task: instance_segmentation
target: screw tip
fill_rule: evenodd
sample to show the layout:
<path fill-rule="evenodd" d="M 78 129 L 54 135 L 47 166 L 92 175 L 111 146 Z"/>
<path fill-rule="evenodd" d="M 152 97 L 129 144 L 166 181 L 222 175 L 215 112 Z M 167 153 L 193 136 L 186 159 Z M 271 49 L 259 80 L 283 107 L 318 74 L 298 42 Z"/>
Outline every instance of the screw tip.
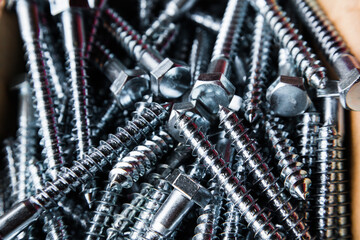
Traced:
<path fill-rule="evenodd" d="M 309 194 L 309 189 L 311 185 L 311 180 L 308 178 L 304 178 L 301 183 L 298 184 L 294 189 L 294 194 L 291 194 L 296 196 L 293 196 L 302 200 L 306 200 L 306 199 Z"/>

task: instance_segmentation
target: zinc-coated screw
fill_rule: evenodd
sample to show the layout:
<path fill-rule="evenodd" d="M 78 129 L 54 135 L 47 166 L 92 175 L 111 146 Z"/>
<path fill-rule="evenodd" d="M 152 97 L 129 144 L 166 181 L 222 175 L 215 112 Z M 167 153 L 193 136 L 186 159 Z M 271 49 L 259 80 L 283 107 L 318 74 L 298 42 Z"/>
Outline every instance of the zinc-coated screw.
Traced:
<path fill-rule="evenodd" d="M 323 52 L 330 61 L 340 78 L 340 81 L 338 86 L 340 95 L 340 101 L 343 107 L 352 109 L 358 111 L 360 110 L 359 88 L 360 84 L 360 64 L 356 58 L 348 52 L 349 50 L 344 41 L 334 26 L 323 11 L 317 1 L 311 0 L 292 0 L 300 17 L 303 22 L 311 32 L 313 36 L 319 44 Z"/>
<path fill-rule="evenodd" d="M 4 146 L 3 153 L 4 151 L 4 158 L 6 166 L 6 172 L 7 178 L 5 182 L 9 185 L 8 190 L 9 191 L 4 192 L 4 194 L 8 199 L 9 197 L 9 201 L 6 201 L 5 209 L 6 209 L 11 206 L 8 205 L 15 203 L 17 199 L 16 193 L 17 193 L 18 182 L 17 175 L 17 170 L 15 158 L 14 147 L 14 140 L 10 139 L 8 139 L 3 142 Z"/>
<path fill-rule="evenodd" d="M 227 166 L 224 160 L 219 155 L 213 146 L 202 132 L 198 130 L 196 125 L 192 123 L 191 119 L 184 114 L 179 117 L 178 123 L 178 127 L 183 131 L 184 137 L 191 146 L 194 152 L 206 165 L 210 174 L 217 179 L 219 185 L 223 186 L 225 192 L 234 204 L 237 206 L 238 210 L 252 229 L 256 237 L 263 239 L 283 239 L 282 235 L 277 230 L 260 207 L 255 201 L 244 186 L 240 184 L 238 179 L 233 175 L 231 170 Z"/>
<path fill-rule="evenodd" d="M 151 168 L 156 162 L 159 159 L 172 147 L 172 139 L 166 132 L 161 131 L 142 144 L 136 147 L 118 162 L 112 169 L 109 174 L 109 182 L 102 193 L 101 200 L 96 202 L 96 209 L 93 217 L 90 223 L 87 234 L 87 240 L 96 239 L 105 239 L 105 234 L 107 229 L 112 221 L 112 216 L 120 193 L 123 188 L 129 188 L 142 176 L 151 169 Z"/>
<path fill-rule="evenodd" d="M 285 125 L 283 123 L 280 118 L 276 117 L 271 114 L 270 113 L 267 117 L 265 124 L 267 136 L 271 142 L 271 145 L 275 153 L 275 158 L 278 162 L 277 163 L 278 170 L 280 171 L 280 177 L 283 182 L 285 187 L 293 197 L 304 200 L 306 199 L 309 193 L 309 189 L 311 185 L 311 181 L 308 177 L 308 173 L 303 169 L 304 164 L 298 160 L 300 160 L 292 140 L 289 137 L 289 133 L 284 129 Z"/>
<path fill-rule="evenodd" d="M 271 206 L 274 210 L 276 215 L 285 226 L 287 232 L 297 239 L 311 239 L 311 237 L 307 226 L 302 221 L 290 203 L 289 198 L 277 181 L 265 161 L 266 159 L 262 156 L 261 149 L 258 147 L 256 142 L 248 135 L 250 130 L 251 129 L 245 127 L 242 122 L 235 113 L 224 107 L 222 107 L 219 112 L 219 116 L 221 121 L 221 125 L 229 136 L 234 142 L 235 147 L 240 155 L 245 159 L 244 162 L 246 167 L 251 174 L 255 182 L 269 201 Z"/>
<path fill-rule="evenodd" d="M 268 76 L 268 72 L 270 65 L 270 58 L 272 41 L 271 36 L 272 36 L 270 30 L 265 21 L 262 15 L 258 14 L 255 18 L 255 26 L 252 39 L 250 62 L 249 73 L 246 81 L 247 83 L 244 93 L 243 104 L 244 115 L 247 121 L 253 123 L 264 117 L 264 105 L 266 101 L 265 96 L 265 92 L 266 84 Z"/>
<path fill-rule="evenodd" d="M 47 72 L 47 61 L 44 55 L 44 47 L 47 47 L 43 43 L 43 33 L 39 21 L 39 10 L 37 5 L 34 1 L 20 0 L 16 2 L 16 10 L 18 18 L 21 35 L 23 40 L 26 53 L 27 65 L 29 69 L 28 75 L 31 88 L 32 88 L 34 100 L 34 108 L 36 112 L 41 131 L 40 131 L 42 139 L 40 142 L 43 146 L 43 152 L 45 160 L 49 167 L 48 171 L 54 180 L 58 170 L 62 166 L 64 162 L 61 148 L 56 116 L 55 115 L 54 102 L 51 96 L 50 77 Z"/>
<path fill-rule="evenodd" d="M 165 9 L 160 15 L 151 25 L 145 32 L 145 37 L 149 37 L 157 33 L 159 29 L 163 26 L 167 25 L 190 9 L 196 2 L 198 0 L 170 0 L 166 5 Z"/>
<path fill-rule="evenodd" d="M 217 112 L 219 104 L 227 106 L 235 92 L 235 88 L 229 80 L 230 74 L 230 66 L 238 41 L 245 14 L 247 10 L 247 1 L 235 0 L 229 0 L 225 11 L 220 30 L 217 37 L 213 51 L 210 64 L 206 73 L 201 74 L 195 82 L 190 95 L 191 99 L 195 100 L 200 99 L 204 104 L 212 115 Z"/>
<path fill-rule="evenodd" d="M 309 47 L 307 47 L 307 43 L 302 38 L 297 29 L 296 29 L 277 3 L 276 0 L 249 0 L 253 5 L 264 17 L 275 35 L 280 41 L 282 46 L 288 49 L 295 64 L 306 80 L 308 84 L 316 88 L 324 88 L 327 81 L 327 77 L 325 72 L 325 68 L 320 65 L 320 61 L 316 60 L 314 55 Z"/>
<path fill-rule="evenodd" d="M 153 16 L 152 11 L 154 10 L 154 6 L 156 3 L 156 1 L 152 0 L 138 0 L 139 19 L 139 22 L 141 26 L 142 30 L 144 30 L 149 27 L 149 26 L 151 22 L 150 22 Z"/>
<path fill-rule="evenodd" d="M 129 54 L 132 57 L 137 61 L 140 67 L 150 72 L 151 78 L 151 88 L 154 95 L 172 99 L 177 98 L 184 94 L 189 86 L 191 78 L 188 67 L 180 63 L 179 64 L 167 58 L 165 58 L 157 51 L 153 47 L 142 40 L 142 36 L 135 30 L 113 10 L 109 8 L 105 10 L 105 27 L 122 45 Z"/>
<path fill-rule="evenodd" d="M 112 161 L 112 159 L 145 138 L 148 133 L 161 124 L 166 117 L 168 109 L 171 105 L 162 105 L 155 103 L 151 103 L 149 108 L 144 108 L 141 113 L 137 115 L 136 119 L 128 123 L 126 127 L 118 129 L 117 133 L 110 136 L 107 141 L 101 141 L 100 146 L 96 148 L 88 155 L 83 160 L 75 161 L 74 165 L 70 168 L 66 168 L 57 176 L 56 180 L 52 182 L 48 182 L 46 187 L 40 190 L 38 194 L 16 205 L 6 213 L 0 217 L 0 235 L 5 239 L 10 238 L 19 232 L 28 225 L 31 221 L 35 220 L 42 211 L 48 208 L 59 199 L 62 195 L 83 184 L 95 174 Z M 14 216 L 23 216 L 20 218 L 11 218 Z"/>
<path fill-rule="evenodd" d="M 201 27 L 214 32 L 214 33 L 218 33 L 220 31 L 221 25 L 221 20 L 217 19 L 212 16 L 211 15 L 200 12 L 195 12 L 187 15 L 187 17 Z"/>

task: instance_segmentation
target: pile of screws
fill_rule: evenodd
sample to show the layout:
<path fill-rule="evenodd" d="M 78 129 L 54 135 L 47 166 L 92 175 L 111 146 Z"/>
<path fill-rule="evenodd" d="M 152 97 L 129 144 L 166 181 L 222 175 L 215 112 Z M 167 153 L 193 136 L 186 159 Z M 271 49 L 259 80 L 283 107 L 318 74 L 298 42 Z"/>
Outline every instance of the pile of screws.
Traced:
<path fill-rule="evenodd" d="M 194 239 L 207 239 L 351 239 L 348 164 L 344 155 L 344 108 L 360 111 L 360 64 L 349 52 L 345 44 L 315 0 L 276 1 L 272 0 L 231 0 L 225 1 L 191 0 L 142 0 L 129 4 L 115 1 L 25 0 L 7 0 L 8 11 L 16 11 L 25 53 L 28 73 L 16 87 L 19 97 L 18 135 L 5 141 L 3 162 L 6 166 L 2 174 L 0 198 L 0 239 Z M 319 48 L 339 77 L 336 81 L 330 80 L 323 64 L 309 47 L 308 40 Z"/>

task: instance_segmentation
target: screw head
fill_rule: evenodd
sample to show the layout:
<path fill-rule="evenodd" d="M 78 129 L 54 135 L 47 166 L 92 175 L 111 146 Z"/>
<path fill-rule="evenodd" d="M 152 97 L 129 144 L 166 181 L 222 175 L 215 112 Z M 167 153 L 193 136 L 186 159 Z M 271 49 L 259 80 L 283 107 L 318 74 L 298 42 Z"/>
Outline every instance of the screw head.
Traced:
<path fill-rule="evenodd" d="M 122 70 L 118 75 L 116 79 L 115 79 L 110 87 L 110 89 L 118 103 L 124 108 L 132 107 L 133 104 L 143 99 L 144 96 L 149 93 L 149 81 L 150 83 L 149 77 L 144 71 L 137 69 L 131 70 Z"/>
<path fill-rule="evenodd" d="M 279 76 L 269 87 L 267 91 L 266 96 L 271 108 L 277 116 L 289 117 L 296 116 L 300 114 L 304 113 L 310 104 L 310 100 L 306 91 L 304 84 L 303 79 L 299 77 Z"/>
<path fill-rule="evenodd" d="M 205 207 L 207 203 L 211 200 L 211 195 L 209 191 L 205 188 L 178 169 L 176 169 L 173 173 L 169 175 L 166 179 L 171 185 L 182 193 L 183 193 L 185 197 L 192 201 L 193 201 L 201 207 Z"/>
<path fill-rule="evenodd" d="M 155 67 L 150 73 L 151 79 L 151 87 L 152 91 L 156 96 L 160 96 L 169 99 L 175 99 L 181 97 L 186 91 L 189 88 L 191 80 L 190 70 L 185 64 L 168 59 L 170 58 L 165 58 L 162 62 Z"/>
<path fill-rule="evenodd" d="M 351 110 L 360 111 L 360 64 L 352 55 L 344 54 L 337 58 L 334 64 L 336 70 L 340 78 L 338 86 L 340 101 L 343 107 Z"/>
<path fill-rule="evenodd" d="M 233 96 L 235 92 L 235 88 L 231 82 L 226 78 L 224 74 L 220 73 L 202 73 L 196 81 L 190 94 L 191 99 L 196 100 L 200 99 L 208 109 L 209 113 L 216 114 L 218 111 L 218 106 L 220 105 L 225 106 L 229 106 L 230 100 Z"/>

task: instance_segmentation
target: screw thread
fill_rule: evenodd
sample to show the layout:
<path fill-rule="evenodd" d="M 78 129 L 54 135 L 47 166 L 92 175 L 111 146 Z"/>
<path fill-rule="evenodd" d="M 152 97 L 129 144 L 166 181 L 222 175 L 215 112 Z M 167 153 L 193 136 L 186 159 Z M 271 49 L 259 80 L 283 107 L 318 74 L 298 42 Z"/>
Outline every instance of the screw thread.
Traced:
<path fill-rule="evenodd" d="M 134 224 L 135 218 L 140 212 L 141 211 L 140 207 L 143 203 L 145 198 L 145 196 L 149 191 L 150 189 L 154 187 L 153 185 L 149 184 L 143 184 L 140 191 L 131 201 L 131 202 L 127 204 L 123 204 L 123 210 L 118 214 L 114 215 L 114 220 L 111 227 L 107 230 L 108 235 L 107 236 L 107 240 L 111 240 L 121 238 L 119 237 L 124 237 L 124 233 L 129 232 L 129 230 L 130 226 Z"/>
<path fill-rule="evenodd" d="M 255 19 L 255 26 L 252 40 L 249 73 L 247 80 L 247 85 L 244 92 L 244 99 L 243 103 L 244 115 L 247 121 L 252 123 L 259 119 L 262 119 L 264 115 L 264 111 L 265 93 L 267 78 L 268 71 L 270 66 L 271 42 L 271 34 L 270 30 L 267 25 L 264 18 L 258 14 Z"/>
<path fill-rule="evenodd" d="M 146 233 L 155 214 L 165 201 L 170 193 L 171 187 L 169 183 L 160 177 L 160 175 L 156 175 L 154 180 L 152 180 L 154 187 L 150 188 L 148 193 L 144 199 L 143 205 L 140 206 L 141 211 L 137 217 L 135 217 L 136 220 L 134 224 L 130 229 L 130 233 L 128 233 L 128 239 L 133 240 L 141 239 L 145 233 Z"/>
<path fill-rule="evenodd" d="M 149 44 L 146 43 L 141 35 L 112 9 L 110 8 L 105 10 L 105 27 L 122 45 L 131 57 L 138 61 L 141 57 L 144 52 L 151 48 Z M 162 59 L 157 61 L 160 63 Z"/>
<path fill-rule="evenodd" d="M 194 22 L 201 27 L 207 30 L 217 33 L 219 32 L 221 27 L 221 23 L 219 19 L 217 19 L 212 16 L 211 15 L 200 12 L 196 12 L 186 15 Z"/>
<path fill-rule="evenodd" d="M 44 219 L 44 224 L 43 229 L 46 234 L 46 239 L 51 239 L 64 240 L 71 239 L 67 232 L 66 227 L 63 221 L 62 217 L 57 210 L 58 209 L 52 209 L 47 213 L 45 214 Z"/>
<path fill-rule="evenodd" d="M 175 40 L 179 33 L 179 26 L 176 25 L 172 23 L 171 23 L 167 26 L 162 28 L 160 33 L 155 36 L 155 38 L 152 38 L 156 41 L 152 41 L 154 46 L 159 52 L 161 54 L 165 54 L 165 53 L 171 46 L 171 45 Z"/>
<path fill-rule="evenodd" d="M 199 217 L 197 219 L 197 225 L 195 228 L 195 233 L 192 240 L 196 240 L 215 239 L 217 233 L 219 229 L 220 212 L 222 208 L 223 192 L 219 190 L 222 188 L 217 183 L 216 179 L 212 178 L 209 183 L 208 189 L 214 198 L 203 208 L 200 209 Z"/>
<path fill-rule="evenodd" d="M 261 155 L 261 148 L 258 147 L 256 142 L 247 134 L 251 129 L 246 128 L 236 114 L 230 111 L 229 109 L 222 107 L 219 113 L 221 125 L 232 140 L 233 140 L 239 155 L 243 157 L 245 165 L 248 170 L 254 178 L 255 182 L 260 188 L 266 196 L 277 215 L 276 215 L 286 227 L 287 232 L 293 235 L 296 239 L 311 239 L 311 237 L 307 226 L 302 221 L 290 203 L 289 198 L 283 191 L 284 190 L 279 184 L 266 163 L 266 159 Z"/>
<path fill-rule="evenodd" d="M 338 134 L 335 126 L 329 125 L 320 127 L 319 132 L 319 136 L 317 140 L 318 145 L 316 165 L 317 167 L 314 173 L 314 179 L 316 194 L 314 194 L 315 200 L 315 204 L 314 208 L 316 213 L 316 232 L 319 238 L 337 238 L 346 239 L 351 238 L 350 225 L 350 216 L 349 205 L 350 205 L 348 196 L 349 192 L 347 185 L 348 183 L 346 167 L 346 161 L 344 158 L 344 148 L 342 147 L 341 138 Z"/>
<path fill-rule="evenodd" d="M 155 1 L 149 0 L 138 0 L 139 14 L 140 21 L 139 22 L 141 26 L 142 29 L 147 29 L 145 28 L 149 27 L 151 19 L 152 19 L 153 15 L 152 11 L 153 11 L 155 3 Z"/>
<path fill-rule="evenodd" d="M 206 31 L 202 31 L 198 28 L 196 31 L 196 36 L 194 40 L 191 48 L 190 59 L 189 59 L 191 71 L 192 80 L 197 79 L 201 73 L 206 72 L 206 70 L 209 60 L 209 52 L 210 48 L 209 35 Z"/>
<path fill-rule="evenodd" d="M 156 162 L 159 159 L 167 152 L 172 145 L 172 139 L 166 132 L 161 131 L 156 135 L 152 136 L 150 140 L 146 140 L 143 144 L 136 147 L 117 163 L 109 173 L 109 182 L 102 194 L 101 201 L 97 201 L 97 207 L 93 217 L 90 223 L 87 239 L 89 240 L 94 239 L 104 239 L 106 231 L 112 221 L 113 212 L 120 192 L 122 188 L 130 188 L 133 184 L 133 182 L 137 182 L 139 178 L 149 171 Z"/>
<path fill-rule="evenodd" d="M 71 168 L 64 167 L 62 172 L 54 182 L 48 182 L 48 185 L 44 188 L 40 190 L 42 191 L 32 198 L 33 203 L 40 207 L 47 208 L 64 194 L 66 194 L 71 190 L 78 186 L 86 183 L 86 180 L 91 179 L 91 177 L 109 163 L 117 156 L 124 152 L 128 148 L 133 146 L 146 137 L 146 135 L 152 131 L 166 118 L 168 105 L 163 106 L 156 103 L 150 103 L 149 108 L 145 107 L 142 111 L 141 114 L 137 115 L 136 119 L 128 123 L 128 125 L 123 128 L 119 128 L 116 134 L 110 135 L 107 141 L 100 141 L 100 146 L 93 149 L 93 151 L 83 159 L 75 162 Z"/>
<path fill-rule="evenodd" d="M 297 118 L 296 132 L 296 136 L 299 156 L 301 161 L 304 165 L 304 169 L 308 172 L 309 179 L 313 179 L 313 172 L 315 171 L 315 167 L 317 144 L 316 140 L 317 138 L 320 122 L 320 114 L 316 112 L 306 112 Z M 314 199 L 313 195 L 314 193 L 314 189 L 312 186 L 309 190 L 309 197 L 304 201 L 299 202 L 298 212 L 303 215 L 305 221 L 309 226 L 312 225 L 313 217 L 313 211 Z"/>
<path fill-rule="evenodd" d="M 64 213 L 64 216 L 68 219 L 69 219 L 75 224 L 83 229 L 87 229 L 88 223 L 90 220 L 89 212 L 85 210 L 82 206 L 78 204 L 74 201 L 70 199 L 65 198 L 61 200 L 63 201 L 58 202 L 59 207 L 60 211 Z"/>
<path fill-rule="evenodd" d="M 304 23 L 305 23 L 312 33 L 317 42 L 318 42 L 328 58 L 333 64 L 338 56 L 342 54 L 348 53 L 347 47 L 344 41 L 340 35 L 319 5 L 316 1 L 310 0 L 294 0 L 292 1 L 295 5 L 298 13 Z"/>
<path fill-rule="evenodd" d="M 16 162 L 14 156 L 15 154 L 13 149 L 14 141 L 9 139 L 4 141 L 4 149 L 3 147 L 4 154 L 4 158 L 6 165 L 6 181 L 9 187 L 7 189 L 9 190 L 4 192 L 5 196 L 9 197 L 9 201 L 6 201 L 7 205 L 6 203 L 5 209 L 9 208 L 8 204 L 12 204 L 16 202 L 17 198 L 17 184 L 18 186 L 17 171 Z"/>
<path fill-rule="evenodd" d="M 218 33 L 214 48 L 211 59 L 213 61 L 220 58 L 224 58 L 229 60 L 232 58 L 237 46 L 240 32 L 247 10 L 248 2 L 239 0 L 229 0 L 223 17 L 220 29 Z"/>
<path fill-rule="evenodd" d="M 182 130 L 185 139 L 191 146 L 194 152 L 200 159 L 204 161 L 213 177 L 216 177 L 218 184 L 222 186 L 231 201 L 235 204 L 246 221 L 257 237 L 264 239 L 282 239 L 282 233 L 281 235 L 270 221 L 270 220 L 253 198 L 245 187 L 239 183 L 239 180 L 233 176 L 232 171 L 227 167 L 225 162 L 204 135 L 191 120 L 192 119 L 183 114 L 178 119 L 178 128 Z"/>
<path fill-rule="evenodd" d="M 123 114 L 124 113 L 119 111 L 121 110 L 117 101 L 118 100 L 113 100 L 110 105 L 106 110 L 106 111 L 102 116 L 101 118 L 96 125 L 96 127 L 93 134 L 96 138 L 100 138 L 102 134 L 104 134 L 107 128 L 112 124 L 114 120 Z"/>
<path fill-rule="evenodd" d="M 245 238 L 247 232 L 247 228 L 244 224 L 240 214 L 236 207 L 236 205 L 229 201 L 226 204 L 227 210 L 224 214 L 225 219 L 223 223 L 222 224 L 223 230 L 220 235 L 223 240 L 237 239 L 241 239 Z"/>
<path fill-rule="evenodd" d="M 278 160 L 277 166 L 280 172 L 280 177 L 284 182 L 284 186 L 290 193 L 294 197 L 300 199 L 305 200 L 309 193 L 309 188 L 311 184 L 311 181 L 308 177 L 308 173 L 303 169 L 304 165 L 300 160 L 292 140 L 288 138 L 289 134 L 284 128 L 284 126 L 280 118 L 273 115 L 269 114 L 265 123 L 266 131 L 268 137 L 272 145 L 272 147 L 275 152 L 275 159 Z"/>
<path fill-rule="evenodd" d="M 270 27 L 273 31 L 275 36 L 279 39 L 283 47 L 287 48 L 295 64 L 310 85 L 316 88 L 324 88 L 326 84 L 327 80 L 325 68 L 320 65 L 320 61 L 316 60 L 314 55 L 309 47 L 307 47 L 307 43 L 299 33 L 299 32 L 294 26 L 275 0 L 255 0 L 251 1 L 265 18 Z"/>

